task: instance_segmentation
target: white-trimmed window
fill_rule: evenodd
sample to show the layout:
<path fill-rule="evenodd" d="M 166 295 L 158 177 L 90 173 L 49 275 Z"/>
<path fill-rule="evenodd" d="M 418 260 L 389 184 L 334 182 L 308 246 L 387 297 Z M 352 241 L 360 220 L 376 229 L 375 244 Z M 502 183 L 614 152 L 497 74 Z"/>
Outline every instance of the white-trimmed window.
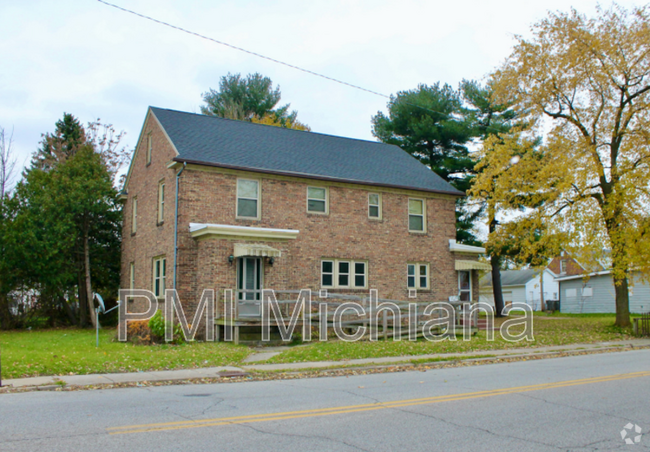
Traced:
<path fill-rule="evenodd" d="M 137 197 L 134 197 L 132 203 L 132 234 L 135 234 L 137 231 L 137 212 L 138 202 Z"/>
<path fill-rule="evenodd" d="M 409 212 L 408 223 L 409 231 L 418 232 L 425 232 L 426 228 L 425 213 L 425 203 L 423 199 L 409 199 L 408 206 Z"/>
<path fill-rule="evenodd" d="M 166 258 L 163 256 L 161 256 L 153 259 L 153 289 L 154 295 L 158 298 L 163 298 L 165 293 L 166 283 Z"/>
<path fill-rule="evenodd" d="M 135 266 L 134 262 L 130 262 L 129 275 L 129 287 L 131 290 L 135 289 Z"/>
<path fill-rule="evenodd" d="M 260 218 L 260 197 L 259 180 L 249 179 L 237 179 L 237 218 L 258 219 Z"/>
<path fill-rule="evenodd" d="M 412 289 L 429 289 L 429 265 L 425 263 L 408 263 L 407 266 L 407 288 Z"/>
<path fill-rule="evenodd" d="M 362 261 L 355 261 L 353 264 L 353 281 L 354 287 L 366 287 L 367 271 L 367 263 Z"/>
<path fill-rule="evenodd" d="M 165 184 L 164 180 L 159 182 L 158 189 L 158 210 L 157 221 L 160 225 L 164 220 L 164 215 L 165 193 Z"/>
<path fill-rule="evenodd" d="M 307 211 L 310 213 L 317 213 L 328 214 L 328 192 L 327 188 L 323 187 L 307 187 Z"/>
<path fill-rule="evenodd" d="M 321 288 L 354 288 L 359 289 L 367 287 L 367 272 L 368 266 L 366 261 L 359 261 L 340 259 L 323 259 L 321 262 Z"/>
<path fill-rule="evenodd" d="M 560 272 L 561 274 L 565 274 L 567 270 L 567 261 L 565 260 L 561 260 L 560 263 Z"/>
<path fill-rule="evenodd" d="M 147 143 L 146 160 L 146 164 L 147 166 L 151 164 L 152 158 L 152 137 L 150 133 L 147 137 Z"/>
<path fill-rule="evenodd" d="M 336 265 L 337 269 L 337 287 L 350 287 L 350 283 L 351 261 L 337 261 Z"/>
<path fill-rule="evenodd" d="M 381 219 L 382 214 L 381 207 L 381 194 L 377 193 L 368 193 L 368 217 L 372 219 Z"/>

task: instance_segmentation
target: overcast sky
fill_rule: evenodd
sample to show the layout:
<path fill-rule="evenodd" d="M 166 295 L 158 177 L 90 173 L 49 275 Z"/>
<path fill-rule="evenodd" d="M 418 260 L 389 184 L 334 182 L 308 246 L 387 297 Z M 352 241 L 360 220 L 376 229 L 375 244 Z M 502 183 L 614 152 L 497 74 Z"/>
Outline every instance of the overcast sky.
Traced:
<path fill-rule="evenodd" d="M 123 144 L 134 147 L 148 106 L 199 112 L 203 91 L 218 87 L 219 78 L 229 72 L 261 72 L 281 87 L 283 101 L 299 112 L 298 118 L 317 132 L 372 140 L 370 117 L 386 107 L 386 99 L 319 78 L 162 26 L 92 0 L 65 1 L 1 0 L 0 13 L 0 126 L 14 133 L 14 149 L 22 164 L 39 145 L 42 133 L 53 131 L 55 122 L 67 111 L 85 123 L 98 118 L 126 133 Z M 420 83 L 432 84 L 439 81 L 456 87 L 462 79 L 482 79 L 510 54 L 515 35 L 528 35 L 531 24 L 543 18 L 549 10 L 567 11 L 571 6 L 590 15 L 595 12 L 596 0 L 547 0 L 538 2 L 495 0 L 415 1 L 274 1 L 112 0 L 116 4 L 196 32 L 298 66 L 385 94 L 414 88 Z M 620 1 L 627 8 L 640 3 Z"/>

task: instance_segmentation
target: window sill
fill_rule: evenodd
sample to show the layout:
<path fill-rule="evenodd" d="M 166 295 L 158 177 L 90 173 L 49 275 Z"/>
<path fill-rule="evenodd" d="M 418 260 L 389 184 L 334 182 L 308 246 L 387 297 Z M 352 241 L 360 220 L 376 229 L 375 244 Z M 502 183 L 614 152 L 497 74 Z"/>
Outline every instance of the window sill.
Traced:
<path fill-rule="evenodd" d="M 309 216 L 313 215 L 320 216 L 328 216 L 329 214 L 329 212 L 315 212 L 307 211 L 307 215 Z"/>
<path fill-rule="evenodd" d="M 409 234 L 422 235 L 427 235 L 427 231 L 420 231 L 408 230 Z"/>
<path fill-rule="evenodd" d="M 244 221 L 257 222 L 261 221 L 261 218 L 259 217 L 242 217 L 236 216 L 235 220 L 236 219 L 238 221 Z"/>
<path fill-rule="evenodd" d="M 335 293 L 348 292 L 365 292 L 367 293 L 369 289 L 367 288 L 368 287 L 364 288 L 355 287 L 357 288 L 336 287 L 321 287 L 320 290 L 325 290 L 329 292 L 331 291 L 335 291 Z"/>

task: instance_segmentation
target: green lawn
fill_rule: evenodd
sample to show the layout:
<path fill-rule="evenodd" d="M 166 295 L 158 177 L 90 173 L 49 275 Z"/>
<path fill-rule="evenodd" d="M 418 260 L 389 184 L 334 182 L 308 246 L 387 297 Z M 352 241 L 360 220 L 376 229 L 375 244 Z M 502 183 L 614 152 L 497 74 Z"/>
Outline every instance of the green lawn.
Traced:
<path fill-rule="evenodd" d="M 632 339 L 631 330 L 623 330 L 613 327 L 615 315 L 580 315 L 558 314 L 550 316 L 543 314 L 534 316 L 534 341 L 506 342 L 495 330 L 495 342 L 487 341 L 485 331 L 481 331 L 469 341 L 463 341 L 461 336 L 455 341 L 430 342 L 422 340 L 415 342 L 404 340 L 398 342 L 381 340 L 376 342 L 344 342 L 340 341 L 322 342 L 313 342 L 308 345 L 294 348 L 271 359 L 267 363 L 278 363 L 341 360 L 351 359 L 445 353 L 453 353 L 515 348 L 565 345 L 575 343 L 586 343 Z M 517 329 L 512 328 L 511 333 L 516 333 Z M 500 324 L 503 320 L 497 319 L 496 323 Z"/>
<path fill-rule="evenodd" d="M 115 330 L 100 330 L 100 348 L 95 348 L 95 330 L 55 329 L 50 330 L 14 331 L 0 331 L 0 349 L 2 364 L 2 378 L 6 379 L 44 375 L 59 375 L 142 371 L 205 367 L 237 364 L 252 352 L 248 347 L 222 343 L 197 343 L 177 345 L 161 345 L 145 346 L 115 341 Z"/>
<path fill-rule="evenodd" d="M 196 343 L 177 345 L 137 345 L 115 341 L 115 330 L 100 330 L 100 348 L 95 348 L 95 330 L 64 329 L 42 330 L 0 332 L 0 346 L 3 379 L 45 375 L 58 375 L 142 371 L 205 367 L 228 365 L 240 365 L 242 360 L 252 352 L 248 347 L 224 343 Z M 496 341 L 487 342 L 485 332 L 481 332 L 469 341 L 458 340 L 433 343 L 421 340 L 416 342 L 404 341 L 398 342 L 388 341 L 347 343 L 339 341 L 317 342 L 289 349 L 268 361 L 278 363 L 350 359 L 389 356 L 397 356 L 491 350 L 525 347 L 533 347 L 622 340 L 632 338 L 630 330 L 623 331 L 613 327 L 614 315 L 536 315 L 534 322 L 535 341 L 511 343 L 505 341 L 495 332 Z"/>

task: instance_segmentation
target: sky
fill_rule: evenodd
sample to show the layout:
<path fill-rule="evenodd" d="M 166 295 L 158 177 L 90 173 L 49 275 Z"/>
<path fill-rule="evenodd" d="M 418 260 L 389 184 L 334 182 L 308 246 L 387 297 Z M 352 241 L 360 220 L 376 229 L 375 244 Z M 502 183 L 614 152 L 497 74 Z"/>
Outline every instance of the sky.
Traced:
<path fill-rule="evenodd" d="M 386 108 L 387 99 L 301 72 L 143 19 L 92 0 L 1 0 L 0 15 L 0 126 L 13 135 L 13 150 L 21 167 L 38 147 L 43 133 L 51 132 L 65 111 L 74 115 L 84 124 L 97 119 L 125 132 L 122 144 L 132 149 L 136 143 L 148 105 L 199 113 L 203 93 L 218 86 L 220 77 L 230 72 L 245 74 L 259 72 L 281 87 L 282 104 L 290 103 L 300 119 L 316 132 L 372 140 L 371 116 Z M 596 13 L 596 0 L 550 0 L 531 2 L 501 0 L 411 1 L 335 1 L 110 0 L 114 4 L 245 49 L 384 94 L 416 88 L 418 84 L 447 83 L 456 88 L 462 79 L 482 80 L 508 57 L 518 36 L 530 36 L 530 26 L 545 17 L 549 11 L 568 11 L 571 7 L 590 16 Z M 617 3 L 628 8 L 641 4 L 622 0 Z"/>

